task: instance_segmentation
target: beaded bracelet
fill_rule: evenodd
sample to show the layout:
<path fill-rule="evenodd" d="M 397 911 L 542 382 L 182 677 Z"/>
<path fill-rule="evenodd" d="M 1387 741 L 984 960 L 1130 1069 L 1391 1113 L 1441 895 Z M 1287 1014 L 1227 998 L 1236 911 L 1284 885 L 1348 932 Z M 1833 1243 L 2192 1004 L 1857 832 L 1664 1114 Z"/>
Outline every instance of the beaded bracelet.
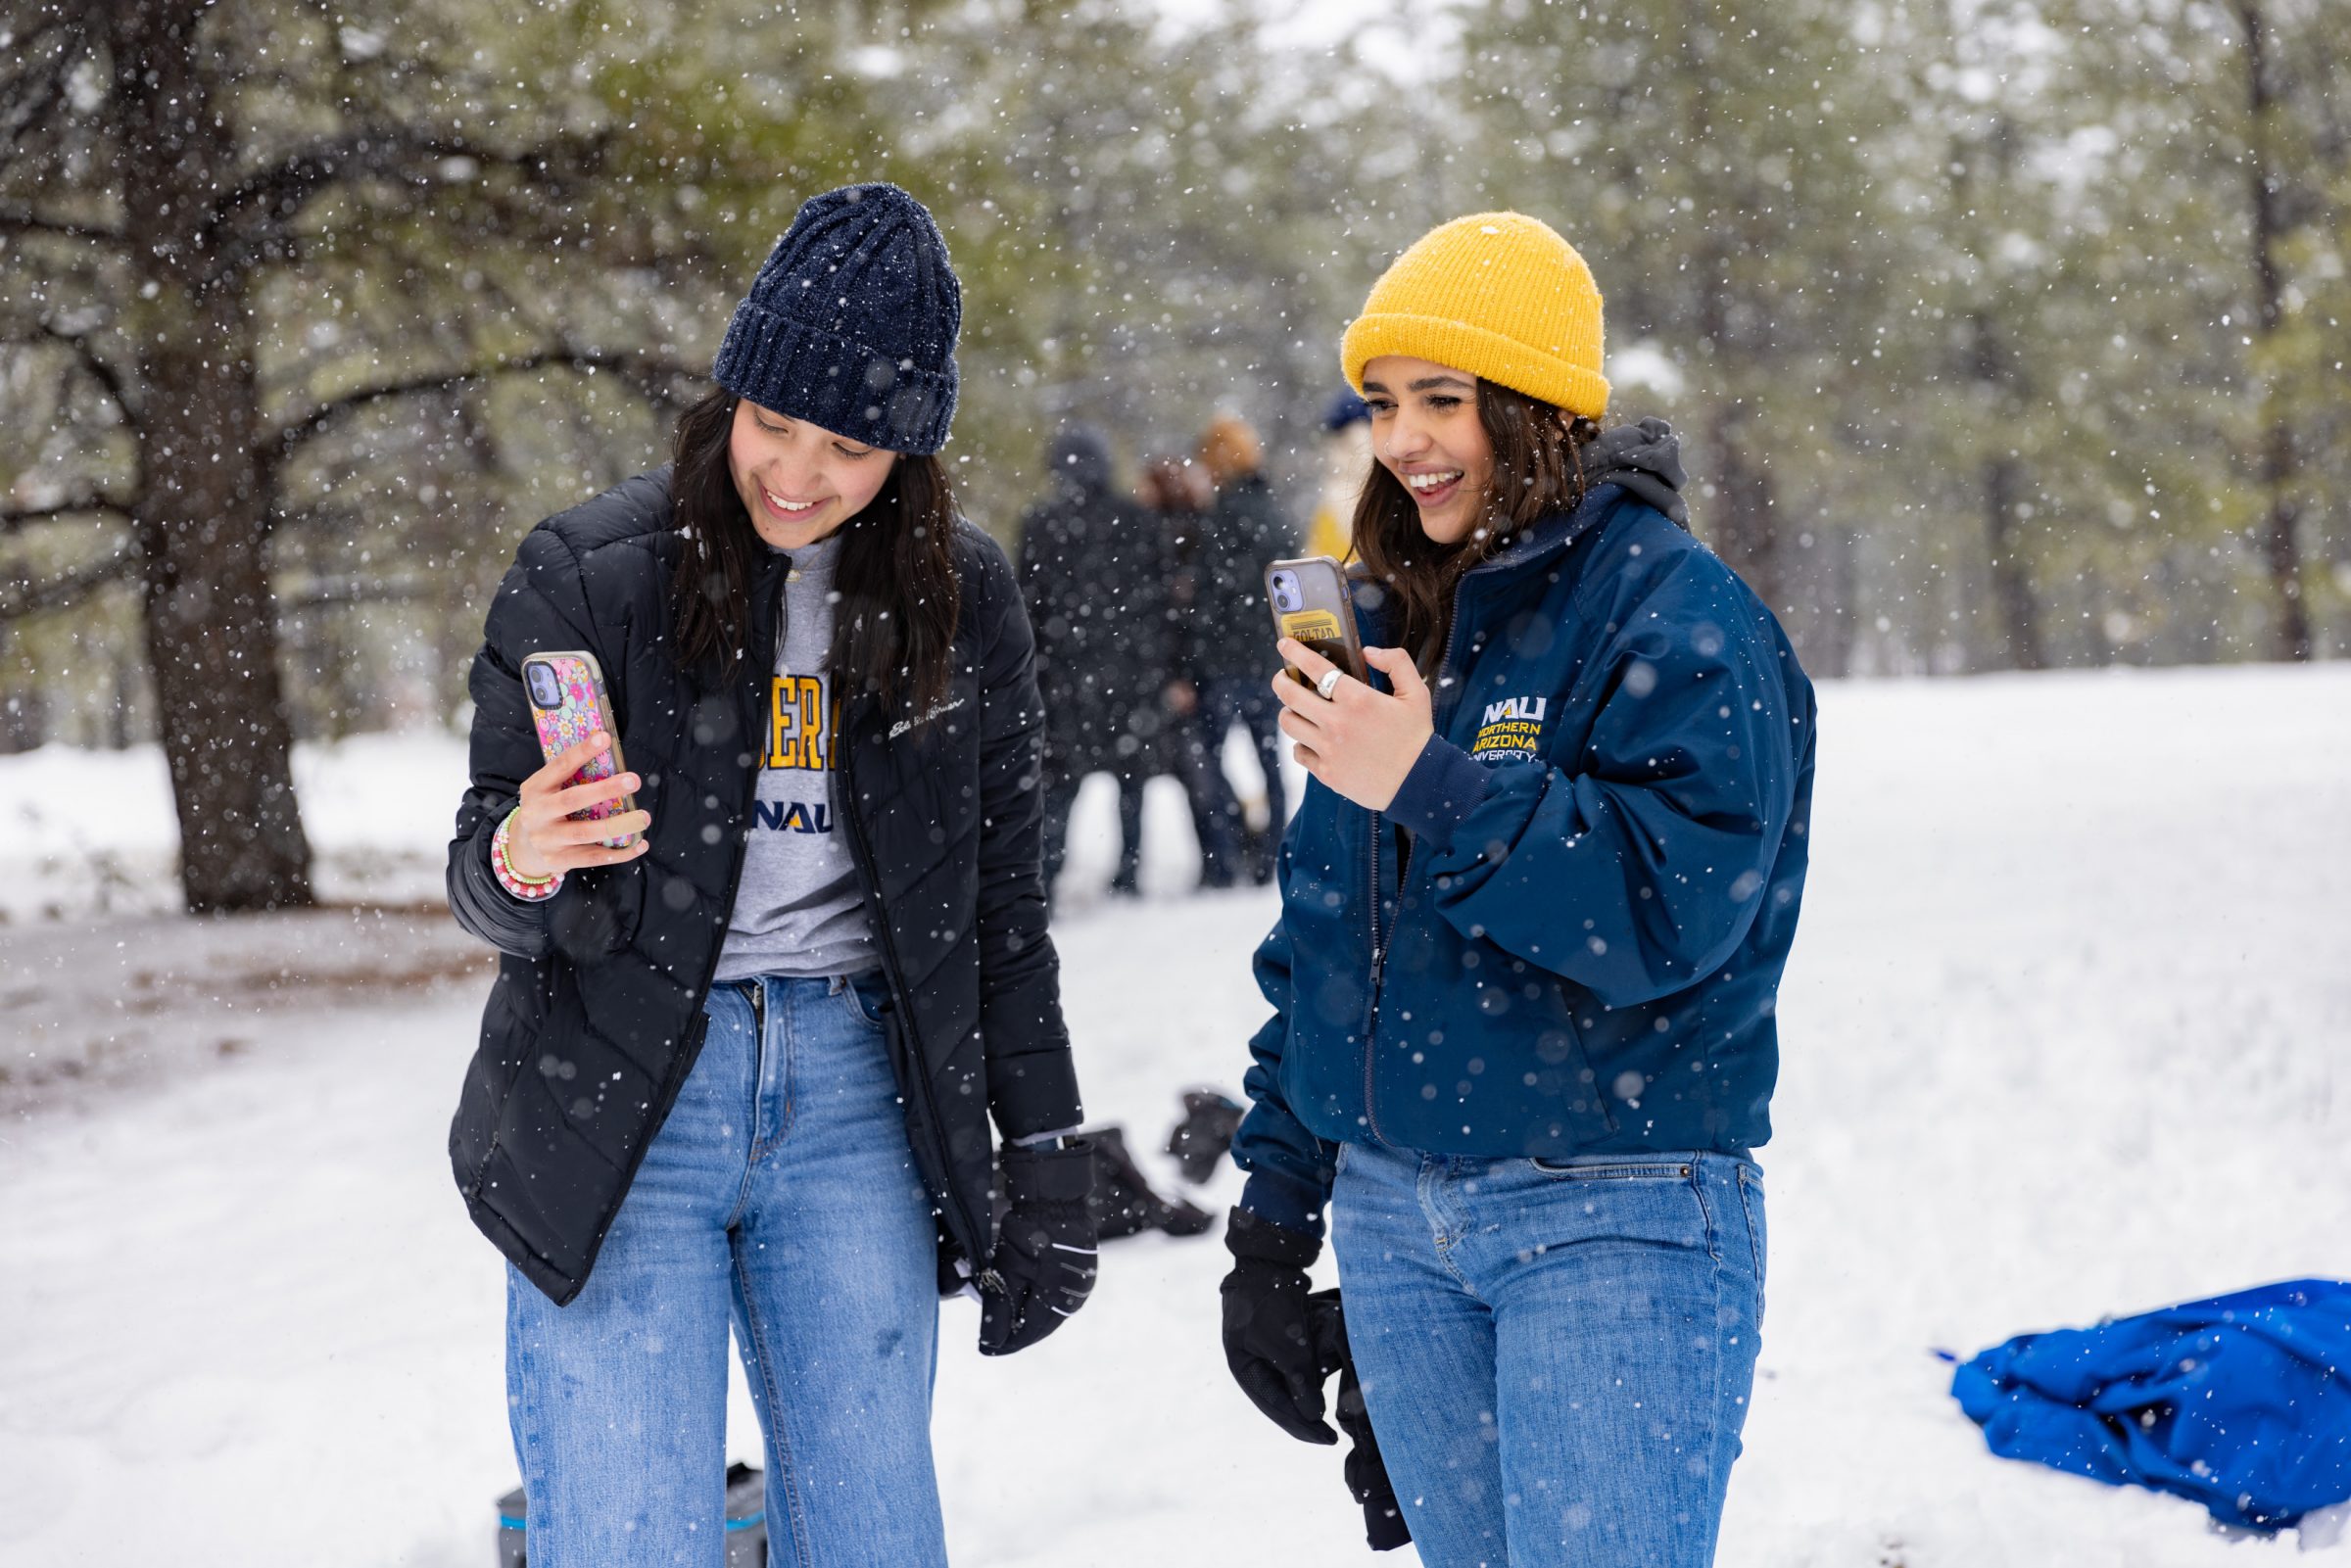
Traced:
<path fill-rule="evenodd" d="M 539 878 L 526 878 L 513 868 L 509 854 L 509 838 L 518 807 L 507 815 L 493 835 L 490 850 L 493 871 L 502 887 L 510 895 L 523 901 L 538 902 L 551 898 L 561 885 L 562 872 L 552 872 Z"/>

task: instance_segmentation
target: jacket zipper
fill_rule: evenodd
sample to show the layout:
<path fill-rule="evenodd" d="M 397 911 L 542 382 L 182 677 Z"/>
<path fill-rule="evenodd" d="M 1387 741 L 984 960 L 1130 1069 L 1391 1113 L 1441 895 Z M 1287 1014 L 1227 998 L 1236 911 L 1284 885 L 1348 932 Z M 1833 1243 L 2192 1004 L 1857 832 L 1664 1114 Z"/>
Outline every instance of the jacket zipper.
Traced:
<path fill-rule="evenodd" d="M 1371 832 L 1369 857 L 1371 897 L 1370 920 L 1372 959 L 1364 1023 L 1364 1097 L 1366 1120 L 1375 1142 L 1382 1142 L 1372 1098 L 1376 1019 L 1387 948 L 1382 943 L 1380 909 L 1384 896 L 1380 876 L 1380 840 L 1384 833 L 1384 817 L 1380 812 L 1369 813 Z M 1499 558 L 1475 567 L 1456 584 L 1446 648 L 1440 660 L 1432 689 L 1432 727 L 1437 735 L 1443 735 L 1459 694 L 1440 712 L 1435 708 L 1436 694 L 1444 690 L 1462 627 L 1462 600 L 1470 578 L 1505 565 Z M 1509 563 L 1513 570 L 1522 569 L 1560 549 L 1576 536 L 1572 532 L 1520 561 Z M 1409 851 L 1400 858 L 1397 892 L 1400 904 L 1410 858 Z"/>
<path fill-rule="evenodd" d="M 920 1042 L 913 1032 L 913 1014 L 901 978 L 900 967 L 879 892 L 879 879 L 858 803 L 853 769 L 843 768 L 841 776 L 846 787 L 843 812 L 862 876 L 869 913 L 883 956 L 883 966 L 904 1032 L 904 1045 L 907 1067 L 905 1087 L 921 1101 L 938 1163 L 941 1201 L 953 1220 L 959 1218 L 975 1278 L 985 1288 L 993 1271 L 978 1250 L 987 1234 L 978 1226 L 955 1180 L 954 1167 L 932 1085 L 920 1056 Z M 1000 1292 L 1003 1283 L 997 1277 L 994 1287 Z"/>
<path fill-rule="evenodd" d="M 1364 1041 L 1364 1100 L 1367 1124 L 1375 1143 L 1385 1143 L 1378 1125 L 1373 1099 L 1375 1022 L 1385 953 L 1381 940 L 1380 907 L 1383 900 L 1379 847 L 1385 822 L 1381 812 L 1369 813 L 1369 860 L 1370 879 L 1369 922 L 1371 948 L 1371 962 L 1363 1029 Z"/>
<path fill-rule="evenodd" d="M 704 1010 L 724 948 L 723 927 L 696 985 L 678 1059 L 656 1093 L 657 1117 L 665 1121 L 677 1095 L 693 1068 L 706 1039 L 708 1020 Z M 747 832 L 737 834 L 726 881 L 725 907 L 731 914 L 747 851 Z M 744 788 L 739 804 L 739 816 L 747 823 L 755 799 L 758 769 L 755 765 L 744 774 Z M 649 1136 L 639 1147 L 624 1173 L 623 1193 L 630 1189 L 653 1139 Z M 780 606 L 778 625 L 766 667 L 771 673 L 781 649 L 784 631 Z M 745 681 L 744 690 L 756 697 L 756 673 Z M 600 1253 L 603 1238 L 600 1233 L 593 1245 L 594 1253 Z M 778 596 L 781 607 L 782 590 L 779 585 Z"/>
<path fill-rule="evenodd" d="M 1375 1142 L 1386 1142 L 1379 1129 L 1373 1099 L 1373 1089 L 1377 1013 L 1387 948 L 1382 942 L 1381 908 L 1386 896 L 1380 870 L 1380 846 L 1386 831 L 1384 814 L 1374 811 L 1369 814 L 1370 832 L 1369 849 L 1371 964 L 1364 1024 L 1364 1097 L 1366 1121 Z M 1446 648 L 1438 667 L 1433 691 L 1442 691 L 1461 626 L 1461 599 L 1464 583 L 1457 583 Z M 1396 894 L 1400 907 L 1405 876 L 1409 870 L 1410 850 L 1400 855 Z M 1443 725 L 1434 723 L 1435 734 L 1443 735 Z"/>
<path fill-rule="evenodd" d="M 747 854 L 748 825 L 755 805 L 760 754 L 755 752 L 752 766 L 745 771 L 737 815 L 744 830 L 735 833 L 723 904 L 729 922 Z M 697 1012 L 705 1006 L 723 954 L 726 930 L 723 924 L 696 989 L 694 1007 Z M 780 655 L 785 635 L 784 588 L 780 582 L 777 589 L 777 623 L 763 675 L 770 679 Z M 737 694 L 741 718 L 743 697 L 747 693 L 753 698 L 748 710 L 756 714 L 760 671 L 747 676 Z M 761 996 L 753 1000 L 754 1012 L 760 1016 L 762 1035 L 764 1030 L 763 986 Z M 693 1063 L 688 1063 L 676 1081 L 681 1085 Z M 757 746 L 762 753 L 766 743 L 763 732 Z"/>

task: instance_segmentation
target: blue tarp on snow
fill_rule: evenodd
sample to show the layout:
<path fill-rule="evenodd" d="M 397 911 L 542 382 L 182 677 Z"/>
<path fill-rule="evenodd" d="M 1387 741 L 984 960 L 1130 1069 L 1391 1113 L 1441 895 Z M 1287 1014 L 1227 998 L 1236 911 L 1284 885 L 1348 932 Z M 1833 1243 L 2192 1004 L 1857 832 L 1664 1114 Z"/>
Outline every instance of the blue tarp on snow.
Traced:
<path fill-rule="evenodd" d="M 2223 1522 L 2267 1530 L 2289 1526 L 2309 1511 L 2351 1498 L 2351 1283 L 2301 1279 L 2183 1305 L 2084 1329 L 2021 1335 L 1958 1367 L 1951 1392 L 1996 1452 L 2116 1485 L 2136 1484 L 2193 1498 Z"/>

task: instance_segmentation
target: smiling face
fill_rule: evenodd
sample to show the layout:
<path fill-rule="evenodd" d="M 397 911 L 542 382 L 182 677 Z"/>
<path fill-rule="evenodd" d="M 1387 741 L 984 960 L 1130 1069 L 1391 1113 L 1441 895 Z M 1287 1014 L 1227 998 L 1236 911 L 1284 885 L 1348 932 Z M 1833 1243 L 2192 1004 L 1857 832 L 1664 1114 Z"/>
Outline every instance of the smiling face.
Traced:
<path fill-rule="evenodd" d="M 1490 490 L 1495 453 L 1477 407 L 1477 380 L 1471 375 L 1427 360 L 1400 356 L 1381 356 L 1365 365 L 1363 391 L 1370 410 L 1374 458 L 1399 480 L 1417 506 L 1420 526 L 1429 539 L 1443 546 L 1465 540 L 1478 521 Z"/>
<path fill-rule="evenodd" d="M 898 457 L 894 452 L 849 441 L 805 421 L 792 419 L 739 399 L 729 441 L 729 468 L 741 499 L 760 538 L 772 547 L 785 550 L 803 547 L 829 536 L 872 502 L 887 482 Z"/>

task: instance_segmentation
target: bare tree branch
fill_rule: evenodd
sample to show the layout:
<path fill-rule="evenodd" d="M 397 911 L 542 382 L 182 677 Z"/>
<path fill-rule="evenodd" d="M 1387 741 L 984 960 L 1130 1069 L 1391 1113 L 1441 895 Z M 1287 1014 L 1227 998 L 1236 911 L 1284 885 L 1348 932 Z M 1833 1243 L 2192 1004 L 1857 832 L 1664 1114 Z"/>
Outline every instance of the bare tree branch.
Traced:
<path fill-rule="evenodd" d="M 93 591 L 135 571 L 141 555 L 135 545 L 125 543 L 106 558 L 44 582 L 35 582 L 26 574 L 0 581 L 0 626 L 31 616 L 71 605 Z"/>
<path fill-rule="evenodd" d="M 64 96 L 72 71 L 86 56 L 87 36 L 71 18 L 38 27 L 16 41 L 10 52 L 14 67 L 0 80 L 0 168 L 16 161 L 31 139 L 26 133 L 50 119 Z"/>
<path fill-rule="evenodd" d="M 555 349 L 520 356 L 469 370 L 427 374 L 358 391 L 319 405 L 264 439 L 261 456 L 265 465 L 276 464 L 344 415 L 370 404 L 393 399 L 464 389 L 503 376 L 554 367 L 610 372 L 624 379 L 649 401 L 664 404 L 675 401 L 666 384 L 674 378 L 700 374 L 695 368 L 651 355 Z"/>
<path fill-rule="evenodd" d="M 279 592 L 275 601 L 282 615 L 360 604 L 412 601 L 427 598 L 435 592 L 431 585 L 419 579 L 391 580 L 353 576 L 317 578 L 296 593 Z"/>
<path fill-rule="evenodd" d="M 73 333 L 45 321 L 38 324 L 41 340 L 62 344 L 74 350 L 81 365 L 112 397 L 127 422 L 136 426 L 137 405 L 126 379 L 97 352 L 88 333 Z"/>
<path fill-rule="evenodd" d="M 0 509 L 0 533 L 12 533 L 38 522 L 73 517 L 110 515 L 126 522 L 131 521 L 131 512 L 126 504 L 97 493 L 90 493 L 52 504 L 37 507 Z"/>
<path fill-rule="evenodd" d="M 574 181 L 593 175 L 602 164 L 607 137 L 566 137 L 517 151 L 494 149 L 460 136 L 440 134 L 416 126 L 370 126 L 316 142 L 288 156 L 225 193 L 213 204 L 213 225 L 224 224 L 255 209 L 283 217 L 318 191 L 339 182 L 376 177 L 424 178 L 430 166 L 455 159 L 468 160 L 481 166 L 513 168 L 540 180 Z"/>
<path fill-rule="evenodd" d="M 0 234 L 45 235 L 120 245 L 126 238 L 120 230 L 112 226 L 89 224 L 43 216 L 28 208 L 0 207 Z"/>

